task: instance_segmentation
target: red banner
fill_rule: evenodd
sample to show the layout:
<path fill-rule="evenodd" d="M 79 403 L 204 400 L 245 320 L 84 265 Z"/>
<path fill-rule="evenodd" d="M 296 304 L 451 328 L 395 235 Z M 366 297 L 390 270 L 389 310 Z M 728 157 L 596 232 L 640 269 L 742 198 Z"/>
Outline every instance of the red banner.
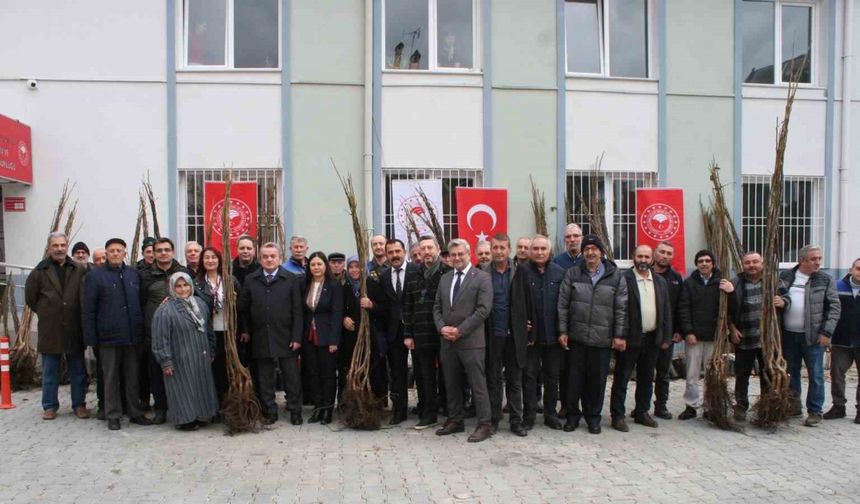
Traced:
<path fill-rule="evenodd" d="M 229 231 L 230 241 L 230 259 L 237 255 L 236 244 L 238 237 L 245 234 L 256 236 L 257 231 L 258 205 L 257 182 L 232 182 L 229 215 L 230 227 Z M 225 190 L 225 182 L 217 181 L 205 181 L 204 186 L 204 232 L 207 237 L 211 226 L 211 236 L 209 245 L 223 252 L 222 247 L 222 212 L 224 204 Z"/>
<path fill-rule="evenodd" d="M 31 132 L 30 127 L 25 124 L 7 117 L 0 115 L 0 179 L 4 179 L 29 184 L 33 184 Z"/>
<path fill-rule="evenodd" d="M 682 189 L 637 189 L 637 244 L 655 247 L 659 242 L 664 241 L 670 242 L 674 247 L 673 268 L 686 276 L 685 253 L 684 207 Z"/>
<path fill-rule="evenodd" d="M 475 260 L 475 246 L 480 241 L 489 241 L 496 233 L 507 233 L 507 189 L 479 188 L 457 188 L 456 190 L 459 237 L 467 241 L 471 247 L 473 264 Z"/>

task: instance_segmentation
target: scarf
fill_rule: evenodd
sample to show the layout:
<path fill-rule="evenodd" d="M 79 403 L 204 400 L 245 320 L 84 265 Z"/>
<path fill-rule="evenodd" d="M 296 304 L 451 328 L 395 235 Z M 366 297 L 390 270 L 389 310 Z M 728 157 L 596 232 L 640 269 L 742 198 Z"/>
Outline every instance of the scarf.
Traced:
<path fill-rule="evenodd" d="M 207 275 L 205 279 L 213 300 L 214 313 L 219 313 L 223 310 L 224 294 L 222 287 L 222 277 L 218 275 L 216 283 L 212 283 Z"/>
<path fill-rule="evenodd" d="M 348 269 L 350 264 L 354 262 L 358 264 L 359 260 L 357 256 L 351 256 L 347 262 L 347 271 L 345 275 L 352 289 L 353 295 L 358 299 L 360 292 L 360 279 L 354 279 L 349 276 Z"/>
<path fill-rule="evenodd" d="M 192 279 L 187 273 L 181 272 L 172 274 L 169 280 L 169 292 L 175 304 L 177 302 L 191 318 L 195 324 L 198 331 L 206 333 L 207 328 L 205 318 L 202 313 L 193 296 L 194 290 L 194 285 Z M 176 284 L 180 279 L 185 281 L 191 288 L 191 294 L 186 298 L 182 298 L 177 295 L 175 291 Z"/>

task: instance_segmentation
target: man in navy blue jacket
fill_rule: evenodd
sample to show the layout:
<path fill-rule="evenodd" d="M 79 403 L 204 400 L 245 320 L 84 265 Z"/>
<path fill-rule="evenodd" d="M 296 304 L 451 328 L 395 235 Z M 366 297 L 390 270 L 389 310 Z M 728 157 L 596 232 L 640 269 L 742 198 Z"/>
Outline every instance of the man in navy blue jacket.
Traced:
<path fill-rule="evenodd" d="M 121 374 L 124 382 L 127 411 L 131 422 L 140 425 L 150 425 L 151 421 L 143 415 L 138 402 L 138 349 L 143 340 L 143 315 L 139 299 L 139 276 L 135 268 L 125 266 L 126 244 L 122 239 L 112 238 L 105 243 L 107 262 L 103 268 L 94 268 L 85 278 L 84 296 L 82 312 L 84 343 L 88 346 L 99 348 L 99 363 L 103 373 L 106 416 L 109 430 L 119 430 L 122 413 L 122 396 L 120 392 Z"/>
<path fill-rule="evenodd" d="M 846 374 L 852 365 L 856 365 L 860 370 L 860 258 L 853 262 L 850 272 L 841 280 L 836 285 L 841 307 L 840 317 L 833 334 L 831 352 L 831 392 L 833 404 L 830 410 L 822 416 L 826 420 L 842 418 L 846 416 Z M 858 387 L 855 398 L 855 403 L 857 410 L 854 422 L 860 425 L 860 387 Z"/>

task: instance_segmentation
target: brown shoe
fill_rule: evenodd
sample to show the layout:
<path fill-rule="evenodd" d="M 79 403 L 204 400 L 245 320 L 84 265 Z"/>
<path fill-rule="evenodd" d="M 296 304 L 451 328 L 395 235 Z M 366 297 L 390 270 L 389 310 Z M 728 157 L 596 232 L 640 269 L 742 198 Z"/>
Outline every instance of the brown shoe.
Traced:
<path fill-rule="evenodd" d="M 443 436 L 458 433 L 464 432 L 464 427 L 462 423 L 460 423 L 448 420 L 445 423 L 442 428 L 439 429 L 434 433 L 438 436 Z"/>
<path fill-rule="evenodd" d="M 88 409 L 84 406 L 79 406 L 74 409 L 74 413 L 77 418 L 82 419 L 86 419 L 90 418 L 90 413 Z"/>
<path fill-rule="evenodd" d="M 57 418 L 57 414 L 56 410 L 50 409 L 48 409 L 43 411 L 42 418 L 44 420 L 53 420 Z"/>
<path fill-rule="evenodd" d="M 615 418 L 617 419 L 612 419 L 611 424 L 614 429 L 620 432 L 628 432 L 629 428 L 623 418 Z"/>
<path fill-rule="evenodd" d="M 475 430 L 468 438 L 468 442 L 473 443 L 484 441 L 492 436 L 492 425 L 488 423 L 482 423 L 477 426 Z"/>
<path fill-rule="evenodd" d="M 658 424 L 651 416 L 648 412 L 644 412 L 634 416 L 634 423 L 646 426 L 646 427 L 657 428 Z"/>

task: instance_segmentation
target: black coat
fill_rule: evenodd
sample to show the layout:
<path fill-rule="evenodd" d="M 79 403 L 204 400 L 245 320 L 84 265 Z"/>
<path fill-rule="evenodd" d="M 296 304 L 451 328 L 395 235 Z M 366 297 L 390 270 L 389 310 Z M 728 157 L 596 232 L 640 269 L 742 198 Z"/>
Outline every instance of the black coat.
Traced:
<path fill-rule="evenodd" d="M 323 283 L 316 308 L 312 309 L 303 301 L 304 313 L 303 334 L 307 336 L 312 325 L 315 325 L 318 339 L 318 346 L 340 345 L 344 312 L 343 288 L 338 282 L 332 279 L 326 279 Z M 302 300 L 306 300 L 311 284 L 307 283 L 302 294 Z M 309 343 L 305 337 L 304 343 Z"/>
<path fill-rule="evenodd" d="M 656 319 L 657 323 L 655 341 L 656 347 L 671 341 L 673 332 L 671 312 L 670 293 L 668 284 L 662 276 L 652 272 L 655 291 L 656 311 Z M 623 273 L 627 282 L 628 302 L 628 322 L 627 345 L 634 347 L 642 347 L 642 339 L 641 300 L 637 280 L 637 274 L 632 268 Z"/>
<path fill-rule="evenodd" d="M 156 263 L 140 271 L 140 301 L 144 316 L 144 340 L 147 345 L 151 344 L 151 328 L 153 317 L 155 312 L 161 305 L 165 298 L 169 298 L 169 280 L 170 276 L 177 272 L 184 272 L 188 274 L 193 278 L 195 274 L 174 260 L 166 272 L 159 268 Z"/>
<path fill-rule="evenodd" d="M 432 272 L 422 267 L 418 273 L 407 279 L 404 296 L 402 315 L 404 323 L 404 338 L 412 338 L 416 348 L 427 348 L 432 349 L 440 347 L 440 336 L 435 324 L 433 310 L 437 291 L 442 275 L 453 269 L 437 258 L 437 264 L 433 266 Z"/>
<path fill-rule="evenodd" d="M 670 304 L 673 333 L 680 333 L 680 325 L 679 310 L 680 296 L 683 289 L 683 278 L 680 273 L 669 267 L 666 272 L 658 275 L 662 277 L 666 280 L 669 291 L 669 300 Z"/>
<path fill-rule="evenodd" d="M 860 296 L 855 297 L 850 282 L 850 275 L 846 275 L 843 279 L 837 282 L 837 291 L 841 306 L 840 318 L 833 333 L 832 342 L 832 346 L 838 346 L 860 348 Z"/>
<path fill-rule="evenodd" d="M 251 340 L 252 358 L 278 358 L 295 357 L 299 353 L 289 348 L 291 342 L 303 343 L 303 304 L 301 284 L 302 279 L 279 267 L 271 284 L 267 284 L 263 269 L 258 270 L 248 276 L 239 297 L 237 310 L 239 317 L 240 333 L 249 333 Z"/>
<path fill-rule="evenodd" d="M 681 333 L 684 337 L 693 333 L 698 341 L 715 341 L 720 298 L 720 291 L 719 286 L 721 278 L 721 272 L 715 267 L 706 286 L 703 282 L 699 271 L 694 271 L 684 282 L 679 304 L 679 316 Z"/>
<path fill-rule="evenodd" d="M 414 281 L 423 274 L 421 267 L 412 263 L 405 263 L 403 267 L 405 268 L 400 296 L 398 296 L 392 283 L 393 268 L 388 268 L 384 270 L 377 281 L 372 282 L 368 279 L 368 294 L 374 304 L 374 309 L 371 314 L 377 322 L 376 326 L 383 332 L 386 343 L 403 342 L 403 317 L 402 310 L 407 284 Z"/>
<path fill-rule="evenodd" d="M 93 269 L 84 277 L 84 292 L 82 314 L 84 341 L 87 346 L 103 346 L 136 345 L 143 342 L 143 313 L 139 301 L 140 283 L 138 271 L 134 268 L 123 264 L 119 269 L 106 264 L 102 267 Z"/>
<path fill-rule="evenodd" d="M 240 285 L 244 284 L 246 277 L 252 273 L 260 269 L 261 267 L 259 263 L 256 259 L 246 266 L 242 266 L 238 258 L 233 260 L 232 267 L 232 272 L 233 276 L 237 279 Z"/>

